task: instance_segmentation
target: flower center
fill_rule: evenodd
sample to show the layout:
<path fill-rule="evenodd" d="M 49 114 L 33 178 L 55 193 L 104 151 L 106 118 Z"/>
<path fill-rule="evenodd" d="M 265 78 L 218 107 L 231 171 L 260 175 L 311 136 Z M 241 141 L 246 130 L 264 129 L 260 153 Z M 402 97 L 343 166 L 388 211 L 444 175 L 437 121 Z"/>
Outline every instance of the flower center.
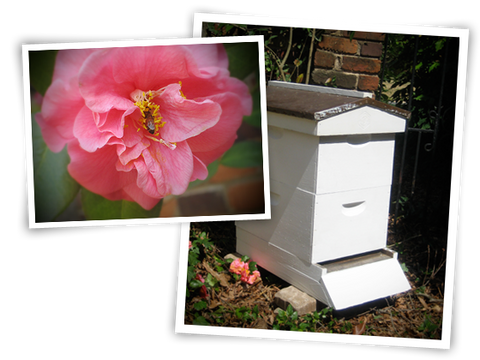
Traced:
<path fill-rule="evenodd" d="M 135 101 L 134 105 L 138 107 L 142 116 L 137 122 L 141 123 L 137 130 L 138 132 L 142 127 L 154 136 L 146 135 L 145 136 L 150 139 L 159 142 L 168 147 L 169 149 L 173 150 L 177 147 L 175 143 L 171 143 L 160 138 L 159 137 L 159 129 L 163 127 L 166 123 L 166 121 L 162 121 L 163 118 L 160 114 L 160 106 L 151 101 L 152 99 L 158 95 L 160 90 L 155 92 L 149 91 L 147 93 L 136 90 L 130 95 Z"/>

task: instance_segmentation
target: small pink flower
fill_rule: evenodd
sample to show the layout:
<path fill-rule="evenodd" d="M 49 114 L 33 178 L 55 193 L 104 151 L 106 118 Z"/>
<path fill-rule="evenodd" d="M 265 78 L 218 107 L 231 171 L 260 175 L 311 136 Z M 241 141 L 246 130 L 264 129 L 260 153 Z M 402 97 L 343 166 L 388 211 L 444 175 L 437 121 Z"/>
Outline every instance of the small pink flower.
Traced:
<path fill-rule="evenodd" d="M 245 265 L 241 260 L 240 258 L 236 258 L 230 265 L 230 272 L 232 272 L 239 275 L 244 271 L 244 265 Z"/>
<path fill-rule="evenodd" d="M 202 298 L 206 298 L 208 297 L 208 293 L 207 289 L 205 285 L 204 285 L 200 288 L 199 293 L 200 291 L 200 297 Z M 205 282 L 205 281 L 201 275 L 202 274 L 197 274 L 195 278 L 203 283 Z"/>
<path fill-rule="evenodd" d="M 189 241 L 189 249 L 193 248 L 192 247 L 192 243 L 193 242 Z"/>
<path fill-rule="evenodd" d="M 241 259 L 237 257 L 230 265 L 230 272 L 232 272 L 236 274 L 241 276 L 240 280 L 249 284 L 253 284 L 257 279 L 261 277 L 259 271 L 255 270 L 251 273 L 250 272 L 249 265 L 250 261 L 246 262 L 241 261 Z"/>
<path fill-rule="evenodd" d="M 241 280 L 249 284 L 253 284 L 257 279 L 258 278 L 260 278 L 260 274 L 259 271 L 255 270 L 250 276 L 247 271 L 242 274 Z"/>
<path fill-rule="evenodd" d="M 66 50 L 58 51 L 52 83 L 43 98 L 42 111 L 36 117 L 47 145 L 53 152 L 60 152 L 66 144 L 71 161 L 68 167 L 69 173 L 81 186 L 110 200 L 124 200 L 135 201 L 147 210 L 152 208 L 164 197 L 170 194 L 181 195 L 192 181 L 207 178 L 207 165 L 217 159 L 232 146 L 244 115 L 250 115 L 252 100 L 246 84 L 229 76 L 227 53 L 221 44 Z"/>

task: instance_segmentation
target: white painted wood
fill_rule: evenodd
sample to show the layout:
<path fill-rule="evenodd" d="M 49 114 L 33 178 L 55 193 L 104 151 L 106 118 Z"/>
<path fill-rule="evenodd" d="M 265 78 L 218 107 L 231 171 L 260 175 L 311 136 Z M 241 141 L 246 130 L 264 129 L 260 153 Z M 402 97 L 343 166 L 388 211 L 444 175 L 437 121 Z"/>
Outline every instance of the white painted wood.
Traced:
<path fill-rule="evenodd" d="M 321 279 L 322 284 L 329 296 L 329 298 L 335 309 L 339 310 L 374 300 L 379 299 L 409 290 L 410 286 L 397 260 L 393 258 L 343 270 L 327 273 Z"/>
<path fill-rule="evenodd" d="M 399 293 L 411 289 L 396 258 L 396 254 L 387 260 L 356 266 L 343 270 L 328 272 L 320 266 L 302 261 L 292 254 L 273 245 L 255 235 L 248 232 L 237 226 L 237 252 L 243 255 L 247 255 L 255 261 L 263 268 L 275 274 L 321 302 L 338 310 L 343 309 Z"/>
<path fill-rule="evenodd" d="M 345 112 L 335 116 L 330 117 L 324 120 L 318 121 L 318 125 L 316 129 L 316 135 L 321 136 L 360 134 L 391 133 L 404 132 L 406 122 L 404 118 L 389 113 L 369 106 L 365 106 Z"/>
<path fill-rule="evenodd" d="M 316 263 L 349 256 L 383 248 L 386 244 L 388 221 L 388 212 L 390 192 L 390 186 L 379 187 L 356 190 L 327 194 L 315 195 L 314 229 L 312 236 L 312 262 Z M 306 240 L 296 238 L 301 242 Z"/>
<path fill-rule="evenodd" d="M 391 133 L 405 132 L 406 123 L 405 119 L 387 112 L 367 106 L 363 106 L 322 120 L 315 120 L 300 118 L 279 113 L 267 112 L 267 119 L 269 125 L 280 127 L 308 134 L 319 136 L 351 135 L 356 134 Z"/>
<path fill-rule="evenodd" d="M 325 271 L 317 265 L 302 261 L 295 256 L 277 247 L 237 226 L 237 240 L 236 251 L 241 254 L 248 256 L 260 266 L 264 268 L 325 304 L 333 306 L 329 300 L 324 288 L 320 284 L 319 280 Z"/>
<path fill-rule="evenodd" d="M 261 221 L 255 221 L 237 222 L 237 227 L 241 228 L 278 247 L 293 254 L 302 260 L 310 263 L 312 259 L 313 218 L 315 211 L 314 207 L 315 199 L 314 195 L 299 189 L 282 183 L 277 181 L 270 180 L 271 198 L 276 200 L 271 207 L 271 220 Z"/>
<path fill-rule="evenodd" d="M 318 137 L 273 126 L 268 126 L 269 140 L 269 153 L 270 179 L 274 181 L 278 181 L 291 186 L 300 188 L 310 192 L 315 192 L 316 185 L 315 183 L 318 158 Z"/>
<path fill-rule="evenodd" d="M 318 158 L 315 180 L 316 185 L 315 193 L 319 194 L 390 185 L 392 181 L 394 145 L 395 141 L 394 134 L 368 134 L 364 135 L 358 135 L 327 137 L 319 137 Z"/>
<path fill-rule="evenodd" d="M 298 118 L 293 116 L 277 113 L 271 112 L 267 112 L 267 121 L 269 126 L 274 126 L 279 127 L 285 129 L 293 130 L 302 133 L 312 135 L 317 135 L 317 125 L 318 121 L 302 118 Z"/>
<path fill-rule="evenodd" d="M 369 187 L 391 185 L 395 134 L 375 134 L 349 135 L 326 137 L 317 137 L 290 130 L 269 125 L 270 178 L 317 194 L 344 191 Z"/>
<path fill-rule="evenodd" d="M 272 244 L 291 253 L 304 261 L 315 263 L 331 260 L 383 248 L 386 243 L 388 220 L 388 208 L 390 192 L 389 186 L 318 195 L 306 192 L 301 189 L 292 187 L 277 181 L 271 180 L 271 198 L 276 200 L 271 207 L 272 220 L 237 222 L 237 227 L 244 229 Z"/>

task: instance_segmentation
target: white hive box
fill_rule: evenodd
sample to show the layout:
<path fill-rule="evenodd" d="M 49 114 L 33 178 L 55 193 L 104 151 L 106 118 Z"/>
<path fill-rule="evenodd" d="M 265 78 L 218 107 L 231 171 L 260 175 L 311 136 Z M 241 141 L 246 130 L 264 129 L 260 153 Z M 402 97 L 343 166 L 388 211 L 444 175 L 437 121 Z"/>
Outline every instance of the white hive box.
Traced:
<path fill-rule="evenodd" d="M 395 133 L 404 131 L 410 113 L 368 98 L 360 97 L 362 93 L 341 91 L 341 95 L 321 92 L 331 90 L 320 87 L 272 82 L 267 89 L 271 202 L 272 220 L 237 222 L 237 251 L 254 259 L 262 266 L 324 303 L 337 309 L 341 309 L 405 291 L 410 288 L 394 253 L 386 249 L 388 219 L 395 139 Z"/>

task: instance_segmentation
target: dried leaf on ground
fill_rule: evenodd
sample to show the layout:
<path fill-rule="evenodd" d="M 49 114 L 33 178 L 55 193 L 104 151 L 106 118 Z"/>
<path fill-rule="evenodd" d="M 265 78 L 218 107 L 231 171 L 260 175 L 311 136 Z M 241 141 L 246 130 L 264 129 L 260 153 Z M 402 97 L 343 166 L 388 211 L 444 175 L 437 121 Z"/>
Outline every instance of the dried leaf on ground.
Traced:
<path fill-rule="evenodd" d="M 224 287 L 228 287 L 229 286 L 230 276 L 224 273 L 220 274 L 218 273 L 210 267 L 206 261 L 204 259 L 203 264 L 203 265 L 209 274 L 210 273 L 218 282 L 219 280 L 220 285 Z"/>

